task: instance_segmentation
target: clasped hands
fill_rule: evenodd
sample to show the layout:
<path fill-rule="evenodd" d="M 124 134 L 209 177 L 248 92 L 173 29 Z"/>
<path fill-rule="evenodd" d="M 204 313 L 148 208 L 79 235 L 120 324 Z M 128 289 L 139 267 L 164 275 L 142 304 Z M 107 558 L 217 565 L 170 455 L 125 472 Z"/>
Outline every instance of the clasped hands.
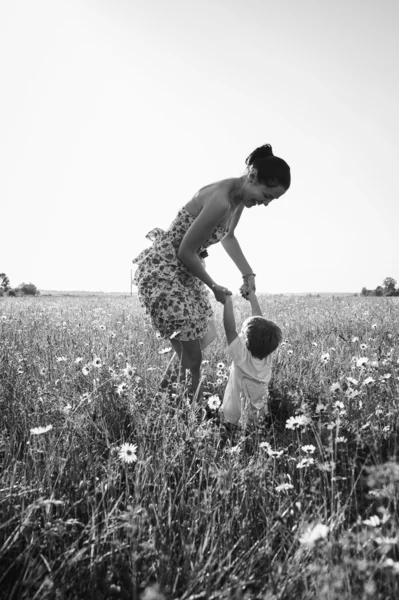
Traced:
<path fill-rule="evenodd" d="M 255 276 L 251 274 L 243 277 L 244 281 L 239 290 L 243 298 L 248 299 L 248 296 L 251 291 L 256 291 L 255 280 Z M 232 295 L 232 292 L 223 286 L 215 285 L 212 289 L 215 295 L 215 299 L 223 304 L 225 304 L 227 297 Z"/>

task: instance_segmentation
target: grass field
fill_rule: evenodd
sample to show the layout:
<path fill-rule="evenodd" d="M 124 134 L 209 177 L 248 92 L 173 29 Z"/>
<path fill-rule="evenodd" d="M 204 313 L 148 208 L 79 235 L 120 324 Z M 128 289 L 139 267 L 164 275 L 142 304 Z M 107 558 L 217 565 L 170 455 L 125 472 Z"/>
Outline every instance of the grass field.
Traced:
<path fill-rule="evenodd" d="M 284 342 L 275 355 L 273 379 L 270 388 L 270 417 L 255 431 L 227 431 L 216 408 L 190 406 L 172 391 L 159 393 L 159 383 L 170 356 L 167 344 L 155 336 L 136 298 L 30 298 L 0 299 L 0 512 L 0 597 L 9 599 L 137 599 L 147 600 L 254 599 L 274 600 L 397 599 L 399 595 L 399 445 L 399 303 L 396 299 L 350 297 L 333 298 L 260 296 L 263 313 L 282 327 Z M 213 407 L 222 398 L 228 372 L 220 305 L 215 305 L 219 338 L 205 351 L 203 374 Z M 249 315 L 249 305 L 241 298 L 235 298 L 238 325 Z"/>

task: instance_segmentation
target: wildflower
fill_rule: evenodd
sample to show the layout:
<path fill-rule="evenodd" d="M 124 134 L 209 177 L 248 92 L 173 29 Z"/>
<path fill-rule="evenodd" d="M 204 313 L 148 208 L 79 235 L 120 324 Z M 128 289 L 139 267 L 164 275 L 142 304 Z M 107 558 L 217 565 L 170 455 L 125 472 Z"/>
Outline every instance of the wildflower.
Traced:
<path fill-rule="evenodd" d="M 325 539 L 327 536 L 329 531 L 329 527 L 323 524 L 319 523 L 314 526 L 311 526 L 300 536 L 299 541 L 302 544 L 312 548 L 318 540 Z"/>
<path fill-rule="evenodd" d="M 109 366 L 108 370 L 111 376 L 112 377 L 116 377 L 117 374 L 113 367 Z"/>
<path fill-rule="evenodd" d="M 371 327 L 373 328 L 371 329 L 376 329 L 377 328 L 377 324 L 375 323 L 374 324 L 373 323 Z"/>
<path fill-rule="evenodd" d="M 74 362 L 76 363 L 74 364 L 80 364 L 78 363 L 82 362 L 83 358 L 81 357 L 77 357 Z"/>
<path fill-rule="evenodd" d="M 385 373 L 387 374 L 382 375 L 381 379 L 383 380 L 387 380 L 391 378 L 392 375 L 389 373 Z"/>
<path fill-rule="evenodd" d="M 326 364 L 330 359 L 330 354 L 327 352 L 322 354 L 320 359 L 323 364 Z"/>
<path fill-rule="evenodd" d="M 346 438 L 342 436 L 343 437 L 337 437 L 336 439 L 336 443 L 345 443 L 347 442 L 347 438 Z"/>
<path fill-rule="evenodd" d="M 346 377 L 347 381 L 353 385 L 358 385 L 358 381 L 355 379 L 351 377 Z"/>
<path fill-rule="evenodd" d="M 51 424 L 45 427 L 40 427 L 32 428 L 30 429 L 30 433 L 33 435 L 40 435 L 46 433 L 54 428 L 53 427 Z"/>
<path fill-rule="evenodd" d="M 65 414 L 69 414 L 70 410 L 71 412 L 72 406 L 69 402 L 67 405 L 65 405 L 63 409 L 62 409 Z"/>
<path fill-rule="evenodd" d="M 297 468 L 300 469 L 307 467 L 313 464 L 314 464 L 314 459 L 311 457 L 307 458 L 303 458 L 297 465 Z"/>
<path fill-rule="evenodd" d="M 111 332 L 110 334 L 110 338 L 113 339 L 117 338 L 116 337 L 116 333 L 115 332 Z"/>
<path fill-rule="evenodd" d="M 319 413 L 324 410 L 326 410 L 326 406 L 321 403 L 318 403 L 315 409 L 317 413 Z"/>
<path fill-rule="evenodd" d="M 83 367 L 82 370 L 83 375 L 87 376 L 89 374 L 90 370 L 89 365 L 87 365 Z"/>
<path fill-rule="evenodd" d="M 291 349 L 290 348 L 287 352 L 287 354 L 292 355 L 293 354 L 293 350 Z"/>
<path fill-rule="evenodd" d="M 100 331 L 101 330 L 105 330 L 106 328 L 104 324 L 103 324 L 99 326 Z"/>
<path fill-rule="evenodd" d="M 161 339 L 162 336 L 161 336 L 160 332 L 156 332 L 155 335 L 157 339 Z"/>
<path fill-rule="evenodd" d="M 2 315 L 1 318 L 3 321 L 7 320 L 7 316 L 6 315 Z"/>
<path fill-rule="evenodd" d="M 219 369 L 223 369 L 225 368 L 225 364 L 222 362 L 220 362 L 216 364 L 218 370 Z"/>
<path fill-rule="evenodd" d="M 284 450 L 276 451 L 278 450 L 273 450 L 269 442 L 263 442 L 259 444 L 259 447 L 264 449 L 268 455 L 268 456 L 276 458 L 280 457 L 284 452 Z"/>
<path fill-rule="evenodd" d="M 100 368 L 102 365 L 101 359 L 100 358 L 95 356 L 93 359 L 92 363 L 95 368 Z"/>
<path fill-rule="evenodd" d="M 337 409 L 342 410 L 346 407 L 345 406 L 343 402 L 341 401 L 336 401 L 334 404 Z"/>
<path fill-rule="evenodd" d="M 361 357 L 356 360 L 356 366 L 358 367 L 362 367 L 367 363 L 369 359 L 366 357 Z"/>
<path fill-rule="evenodd" d="M 380 519 L 377 515 L 373 515 L 368 519 L 363 520 L 363 523 L 372 527 L 377 527 L 381 524 L 381 520 Z"/>
<path fill-rule="evenodd" d="M 278 492 L 283 491 L 287 491 L 292 489 L 295 487 L 290 483 L 284 483 L 277 486 L 276 486 L 275 490 Z"/>
<path fill-rule="evenodd" d="M 330 349 L 329 347 L 330 351 L 335 352 L 336 351 L 335 347 L 330 347 Z"/>
<path fill-rule="evenodd" d="M 359 340 L 359 338 L 355 336 L 352 338 L 352 343 L 358 342 Z"/>
<path fill-rule="evenodd" d="M 122 395 L 127 391 L 127 387 L 126 383 L 122 383 L 117 386 L 117 394 L 121 396 Z"/>
<path fill-rule="evenodd" d="M 216 410 L 220 407 L 221 403 L 221 402 L 218 396 L 217 395 L 213 395 L 209 397 L 207 402 L 208 406 L 211 410 Z"/>
<path fill-rule="evenodd" d="M 202 366 L 203 365 L 209 364 L 209 360 L 203 360 L 202 362 Z"/>
<path fill-rule="evenodd" d="M 134 375 L 135 371 L 135 369 L 128 363 L 127 362 L 125 369 L 123 369 L 123 373 L 126 377 L 130 378 Z"/>
<path fill-rule="evenodd" d="M 59 357 L 56 357 L 57 362 L 66 362 L 67 360 L 67 358 L 63 356 Z"/>
<path fill-rule="evenodd" d="M 363 351 L 367 349 L 367 344 L 363 343 L 361 344 L 360 345 L 360 349 Z"/>
<path fill-rule="evenodd" d="M 87 401 L 85 402 L 90 403 L 92 399 L 90 393 L 88 392 L 84 392 L 80 397 L 80 398 L 82 402 Z"/>
<path fill-rule="evenodd" d="M 304 415 L 299 415 L 291 417 L 286 421 L 286 428 L 291 429 L 296 429 L 302 426 L 305 426 L 312 422 L 311 421 L 311 420 L 308 416 Z"/>
<path fill-rule="evenodd" d="M 349 399 L 353 399 L 361 394 L 360 393 L 360 392 L 351 388 L 349 388 L 345 393 L 346 397 Z"/>
<path fill-rule="evenodd" d="M 303 452 L 312 454 L 315 452 L 316 448 L 314 445 L 310 444 L 309 445 L 305 445 L 301 448 Z"/>
<path fill-rule="evenodd" d="M 333 383 L 330 387 L 330 391 L 333 393 L 341 389 L 339 382 L 335 382 L 337 383 Z"/>
<path fill-rule="evenodd" d="M 395 573 L 399 573 L 399 563 L 398 561 L 394 562 L 392 558 L 387 558 L 383 564 L 383 566 L 385 566 L 393 569 Z"/>
<path fill-rule="evenodd" d="M 241 447 L 240 449 L 239 445 L 237 445 L 230 448 L 230 453 L 233 454 L 239 454 L 241 451 Z"/>
<path fill-rule="evenodd" d="M 362 385 L 366 385 L 366 386 L 370 384 L 375 382 L 375 380 L 370 376 L 368 377 L 363 381 Z"/>
<path fill-rule="evenodd" d="M 315 348 L 316 347 L 319 345 L 315 342 L 312 342 L 312 344 Z"/>
<path fill-rule="evenodd" d="M 44 367 L 40 369 L 40 375 L 45 376 L 46 374 L 46 370 Z"/>
<path fill-rule="evenodd" d="M 121 460 L 122 460 L 126 463 L 131 463 L 137 461 L 137 445 L 126 443 L 124 443 L 120 448 L 119 452 L 119 456 Z"/>
<path fill-rule="evenodd" d="M 172 351 L 172 348 L 170 347 L 168 348 L 164 348 L 158 351 L 158 354 L 162 355 L 168 353 Z"/>
<path fill-rule="evenodd" d="M 222 370 L 218 370 L 216 373 L 217 377 L 223 377 L 224 374 Z"/>

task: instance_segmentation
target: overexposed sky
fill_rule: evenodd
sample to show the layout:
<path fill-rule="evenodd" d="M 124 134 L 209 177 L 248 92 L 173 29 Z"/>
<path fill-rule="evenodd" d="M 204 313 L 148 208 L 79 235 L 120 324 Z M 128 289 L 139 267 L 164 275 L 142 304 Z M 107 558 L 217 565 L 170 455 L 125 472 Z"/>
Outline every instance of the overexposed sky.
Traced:
<path fill-rule="evenodd" d="M 399 279 L 399 201 L 398 196 L 399 132 L 399 3 L 395 0 L 195 0 L 12 0 L 0 2 L 0 272 L 6 272 L 13 286 L 30 281 L 42 289 L 130 292 L 131 260 L 149 244 L 144 235 L 153 227 L 167 227 L 177 212 L 200 187 L 220 179 L 243 175 L 247 155 L 256 147 L 270 142 L 275 153 L 291 165 L 292 185 L 287 194 L 270 206 L 246 209 L 235 234 L 256 275 L 260 292 L 360 292 L 362 287 L 375 288 L 387 275 Z M 216 282 L 236 292 L 241 282 L 240 274 L 220 245 L 212 248 L 206 266 Z"/>

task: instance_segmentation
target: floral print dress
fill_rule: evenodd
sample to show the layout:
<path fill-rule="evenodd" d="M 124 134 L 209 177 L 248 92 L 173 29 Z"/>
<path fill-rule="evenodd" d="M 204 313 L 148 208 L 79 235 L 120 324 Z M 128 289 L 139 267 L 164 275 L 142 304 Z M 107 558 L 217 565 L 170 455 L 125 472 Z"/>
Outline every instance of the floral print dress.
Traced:
<path fill-rule="evenodd" d="M 150 317 L 153 325 L 163 338 L 168 338 L 172 336 L 183 341 L 201 339 L 206 333 L 213 315 L 207 288 L 203 282 L 192 274 L 190 270 L 178 259 L 177 254 L 183 237 L 195 219 L 183 206 L 166 232 L 158 228 L 149 232 L 146 237 L 154 242 L 152 246 L 141 252 L 132 262 L 138 265 L 133 281 L 138 288 L 139 298 L 147 313 Z M 196 251 L 205 267 L 204 259 L 207 255 L 206 248 L 222 239 L 228 231 L 222 227 L 218 225 L 206 243 Z"/>

